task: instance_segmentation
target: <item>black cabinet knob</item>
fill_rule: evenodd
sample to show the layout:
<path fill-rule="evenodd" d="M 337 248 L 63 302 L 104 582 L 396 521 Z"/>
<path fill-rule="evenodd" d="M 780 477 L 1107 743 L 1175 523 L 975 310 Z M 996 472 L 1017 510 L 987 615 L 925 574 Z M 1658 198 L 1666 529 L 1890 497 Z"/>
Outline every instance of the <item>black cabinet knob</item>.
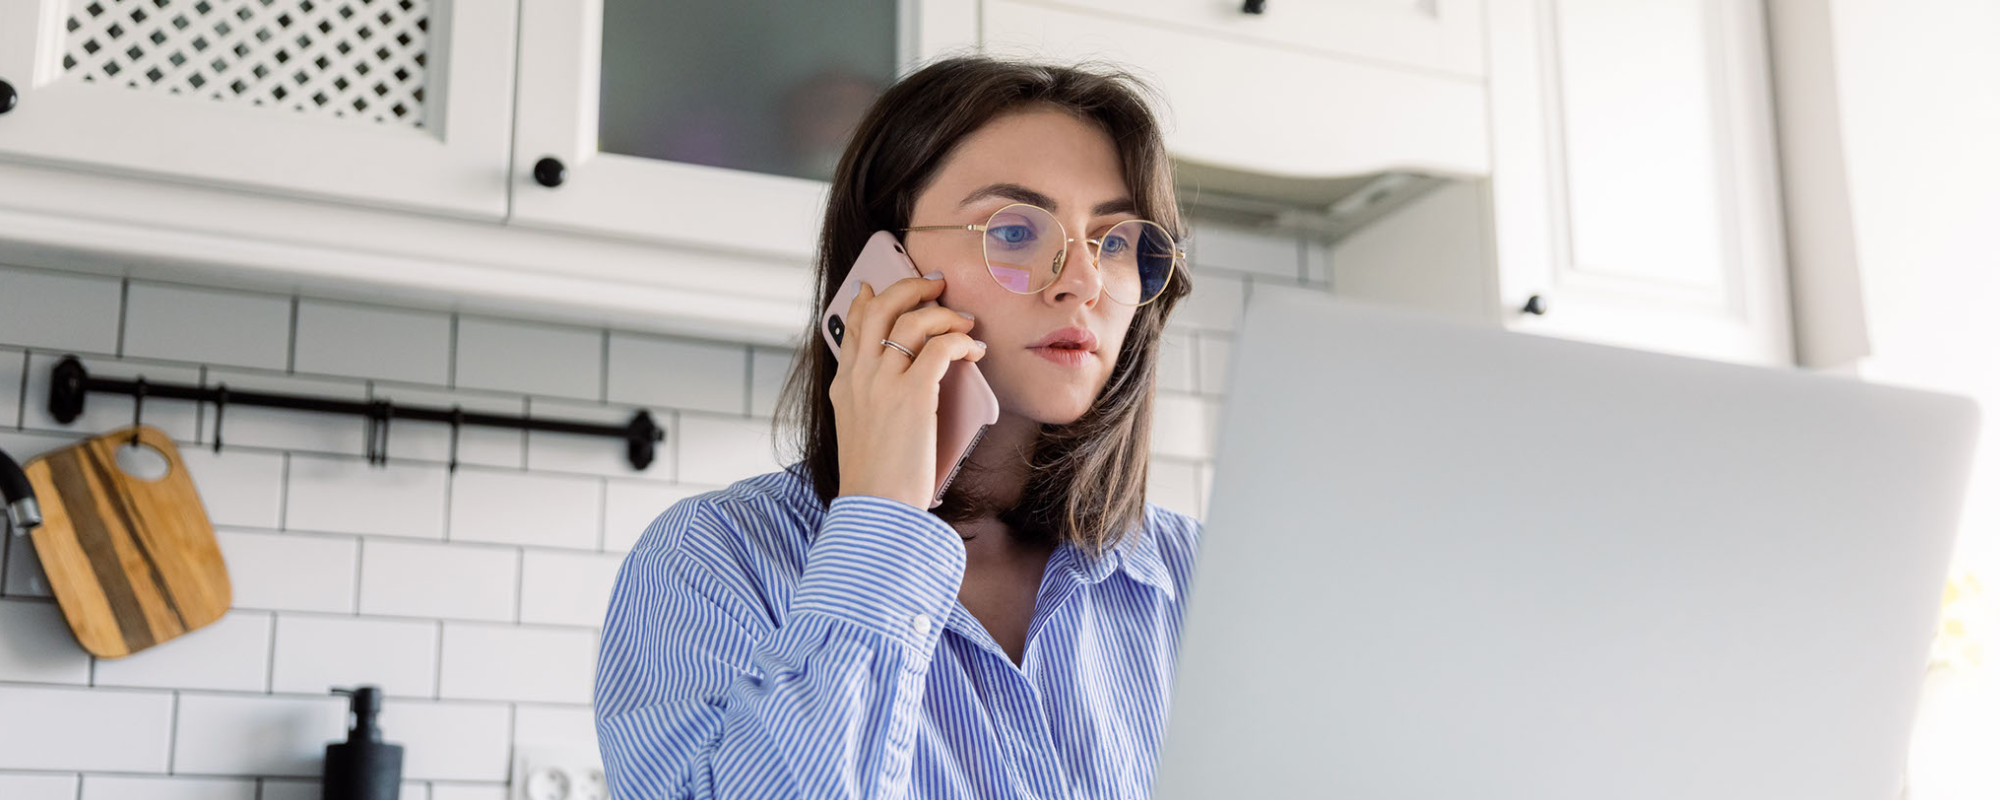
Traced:
<path fill-rule="evenodd" d="M 0 115 L 10 111 L 17 105 L 19 95 L 13 86 L 5 80 L 0 80 Z"/>
<path fill-rule="evenodd" d="M 1540 294 L 1536 294 L 1531 296 L 1521 310 L 1523 314 L 1543 315 L 1547 313 L 1548 309 L 1548 304 L 1544 297 Z"/>
<path fill-rule="evenodd" d="M 533 168 L 533 176 L 536 182 L 546 187 L 558 187 L 564 182 L 566 175 L 566 167 L 561 161 L 553 157 L 543 157 L 536 162 Z"/>
<path fill-rule="evenodd" d="M 1262 15 L 1265 9 L 1265 2 L 1262 0 L 1245 0 L 1242 9 L 1242 13 Z"/>

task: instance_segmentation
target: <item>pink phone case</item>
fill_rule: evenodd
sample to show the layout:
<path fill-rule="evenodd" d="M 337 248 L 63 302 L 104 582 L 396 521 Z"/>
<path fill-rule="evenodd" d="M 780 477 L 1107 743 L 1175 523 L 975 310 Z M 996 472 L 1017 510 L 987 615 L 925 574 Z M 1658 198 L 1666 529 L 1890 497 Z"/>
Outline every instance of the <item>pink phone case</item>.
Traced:
<path fill-rule="evenodd" d="M 988 427 L 998 421 L 998 401 L 975 364 L 959 360 L 951 362 L 940 384 L 937 438 L 936 481 L 929 508 L 940 506 L 946 490 Z M 921 276 L 891 231 L 878 231 L 873 233 L 821 318 L 819 327 L 822 337 L 838 358 L 841 340 L 846 332 L 846 313 L 864 281 L 877 293 L 899 279 Z M 918 342 L 903 343 L 915 352 L 922 352 Z M 926 301 L 920 307 L 938 305 L 935 301 Z"/>

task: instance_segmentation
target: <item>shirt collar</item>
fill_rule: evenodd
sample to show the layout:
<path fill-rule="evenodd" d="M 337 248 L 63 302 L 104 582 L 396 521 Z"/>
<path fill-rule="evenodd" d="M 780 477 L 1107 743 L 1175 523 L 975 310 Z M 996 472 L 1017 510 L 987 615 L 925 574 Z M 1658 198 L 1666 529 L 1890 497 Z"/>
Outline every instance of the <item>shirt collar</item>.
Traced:
<path fill-rule="evenodd" d="M 1128 578 L 1159 590 L 1171 601 L 1177 599 L 1172 577 L 1159 550 L 1157 520 L 1149 509 L 1142 523 L 1128 533 L 1104 555 L 1091 557 L 1071 543 L 1065 543 L 1062 548 L 1071 552 L 1075 572 L 1085 582 L 1094 584 L 1103 580 L 1115 570 L 1124 572 Z"/>

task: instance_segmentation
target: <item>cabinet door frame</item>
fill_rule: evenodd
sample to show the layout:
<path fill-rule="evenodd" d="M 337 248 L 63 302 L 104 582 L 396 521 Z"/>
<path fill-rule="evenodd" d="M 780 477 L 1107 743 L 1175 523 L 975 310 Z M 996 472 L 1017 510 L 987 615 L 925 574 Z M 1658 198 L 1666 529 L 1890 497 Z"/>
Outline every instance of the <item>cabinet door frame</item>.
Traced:
<path fill-rule="evenodd" d="M 1782 212 L 1779 203 L 1775 136 L 1761 2 L 1700 0 L 1708 80 L 1705 112 L 1711 119 L 1716 195 L 1713 199 L 1723 249 L 1719 280 L 1709 285 L 1620 274 L 1578 261 L 1575 249 L 1559 53 L 1556 38 L 1556 0 L 1489 0 L 1493 161 L 1490 197 L 1500 316 L 1516 329 L 1703 357 L 1770 365 L 1793 364 Z M 1541 316 L 1520 311 L 1533 295 L 1542 295 L 1549 310 Z"/>
<path fill-rule="evenodd" d="M 830 185 L 823 181 L 597 151 L 604 0 L 521 0 L 522 30 L 509 222 L 515 224 L 643 239 L 808 262 L 814 253 Z M 906 74 L 918 60 L 976 41 L 975 0 L 898 0 L 898 74 Z M 544 158 L 554 158 L 565 167 L 561 185 L 552 188 L 536 182 L 535 166 Z"/>
<path fill-rule="evenodd" d="M 307 115 L 272 106 L 257 106 L 135 89 L 115 83 L 64 80 L 63 60 L 69 0 L 9 0 L 0 11 L 0 75 L 19 91 L 18 107 L 0 117 L 0 159 L 99 169 L 496 221 L 504 215 L 516 24 L 513 4 L 478 0 L 433 0 L 425 79 L 424 128 Z"/>

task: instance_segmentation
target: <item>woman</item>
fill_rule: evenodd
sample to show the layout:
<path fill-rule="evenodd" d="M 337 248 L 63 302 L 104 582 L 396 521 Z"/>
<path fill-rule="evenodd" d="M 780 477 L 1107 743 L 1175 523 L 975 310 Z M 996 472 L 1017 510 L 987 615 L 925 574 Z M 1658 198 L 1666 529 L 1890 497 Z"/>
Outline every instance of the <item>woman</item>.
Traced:
<path fill-rule="evenodd" d="M 650 525 L 620 568 L 604 629 L 594 700 L 598 736 L 616 798 L 1141 797 L 1148 792 L 1166 713 L 1184 594 L 1199 534 L 1197 521 L 1143 501 L 1156 358 L 1165 318 L 1191 288 L 1161 132 L 1134 79 L 1123 73 L 964 57 L 937 61 L 888 88 L 859 124 L 836 170 L 820 242 L 816 296 L 824 308 L 873 231 L 894 230 L 925 277 L 864 289 L 850 306 L 838 363 L 811 328 L 787 386 L 780 419 L 798 433 L 799 462 L 675 504 Z M 936 511 L 925 510 L 933 483 L 938 383 L 951 360 L 976 361 L 1002 409 Z"/>

